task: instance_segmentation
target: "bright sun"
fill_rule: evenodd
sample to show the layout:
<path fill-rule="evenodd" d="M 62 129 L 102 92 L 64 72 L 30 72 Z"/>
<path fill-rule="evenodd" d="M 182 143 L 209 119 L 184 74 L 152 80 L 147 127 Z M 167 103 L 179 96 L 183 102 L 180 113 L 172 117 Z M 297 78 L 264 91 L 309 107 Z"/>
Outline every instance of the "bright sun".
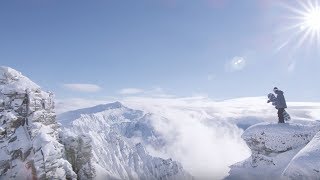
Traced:
<path fill-rule="evenodd" d="M 293 30 L 294 33 L 292 35 L 290 39 L 290 42 L 294 44 L 295 44 L 296 49 L 297 48 L 301 47 L 307 42 L 312 45 L 317 44 L 317 47 L 320 47 L 320 0 L 298 0 L 295 2 L 299 3 L 295 6 L 284 6 L 286 7 L 293 13 L 291 17 L 287 17 L 294 21 L 292 26 L 288 27 L 288 30 Z"/>
<path fill-rule="evenodd" d="M 317 7 L 310 7 L 310 9 L 307 9 L 307 13 L 306 11 L 303 17 L 304 21 L 302 25 L 302 27 L 309 29 L 312 31 L 316 32 L 314 33 L 319 33 L 320 29 L 320 6 L 315 6 Z"/>

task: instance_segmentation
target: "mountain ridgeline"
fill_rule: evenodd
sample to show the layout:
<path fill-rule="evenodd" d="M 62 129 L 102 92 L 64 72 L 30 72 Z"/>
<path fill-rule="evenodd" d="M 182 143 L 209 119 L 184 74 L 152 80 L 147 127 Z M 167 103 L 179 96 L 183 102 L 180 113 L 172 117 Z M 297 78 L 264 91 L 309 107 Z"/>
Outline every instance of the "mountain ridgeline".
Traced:
<path fill-rule="evenodd" d="M 0 67 L 0 179 L 143 179 L 147 180 L 158 179 L 194 179 L 191 175 L 185 171 L 179 163 L 170 159 L 164 159 L 150 155 L 144 145 L 144 141 L 156 147 L 160 147 L 163 141 L 152 127 L 149 120 L 150 114 L 145 114 L 141 111 L 130 109 L 118 102 L 70 112 L 62 114 L 59 118 L 61 123 L 58 123 L 54 110 L 54 98 L 53 93 L 44 91 L 37 85 L 17 71 L 8 67 Z M 142 138 L 140 142 L 135 142 L 135 137 Z"/>
<path fill-rule="evenodd" d="M 250 113 L 244 112 L 240 107 L 244 103 L 251 108 L 250 99 L 226 101 L 208 106 L 208 110 L 203 112 L 203 106 L 195 109 L 185 106 L 175 108 L 166 104 L 163 111 L 158 111 L 158 105 L 153 112 L 140 107 L 145 111 L 129 108 L 119 102 L 110 103 L 63 113 L 56 116 L 54 98 L 53 93 L 44 91 L 36 84 L 16 70 L 6 67 L 0 67 L 0 180 L 13 179 L 35 179 L 126 180 L 190 180 L 195 178 L 186 171 L 180 163 L 169 157 L 174 157 L 180 160 L 197 178 L 202 179 L 288 179 L 292 180 L 309 179 L 320 179 L 320 121 L 310 120 L 307 115 L 300 119 L 294 116 L 301 114 L 308 114 L 312 111 L 304 111 L 314 106 L 304 107 L 293 112 L 293 118 L 289 123 L 279 124 L 262 119 L 267 115 L 266 109 L 257 114 L 257 108 L 252 108 Z M 186 161 L 171 153 L 165 154 L 168 149 L 189 156 L 195 155 L 194 159 L 189 157 Z M 247 148 L 241 157 L 231 155 L 236 153 L 240 154 L 242 147 Z M 173 142 L 179 144 L 188 141 L 180 150 Z M 200 165 L 205 171 L 193 171 Z M 191 169 L 187 162 L 196 163 Z M 262 103 L 257 105 L 263 107 L 266 102 L 262 99 Z M 179 129 L 179 131 L 167 131 L 167 129 Z M 192 146 L 198 147 L 199 151 L 194 150 Z M 225 168 L 220 169 L 222 162 Z M 223 116 L 230 116 L 229 120 Z M 224 112 L 218 116 L 219 111 Z M 223 163 L 229 158 L 228 163 Z M 181 125 L 187 125 L 180 129 Z"/>

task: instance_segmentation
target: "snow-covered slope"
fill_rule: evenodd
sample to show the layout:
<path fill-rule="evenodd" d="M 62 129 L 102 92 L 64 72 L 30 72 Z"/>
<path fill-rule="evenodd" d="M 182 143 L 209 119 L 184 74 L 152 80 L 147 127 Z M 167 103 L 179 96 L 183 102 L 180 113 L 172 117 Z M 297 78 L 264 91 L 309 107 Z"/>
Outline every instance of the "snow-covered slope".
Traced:
<path fill-rule="evenodd" d="M 307 180 L 320 179 L 320 133 L 318 132 L 307 146 L 304 147 L 290 162 L 282 174 L 282 176 L 286 177 L 288 179 L 296 179 L 303 180 L 303 179 Z"/>
<path fill-rule="evenodd" d="M 37 85 L 17 71 L 7 67 L 0 67 L 0 179 L 76 179 L 76 175 L 72 170 L 71 164 L 64 158 L 64 146 L 58 142 L 58 125 L 55 119 L 53 97 L 52 93 L 45 92 Z"/>
<path fill-rule="evenodd" d="M 192 176 L 187 173 L 178 162 L 168 159 L 164 159 L 151 156 L 146 150 L 144 144 L 154 145 L 156 147 L 163 143 L 160 136 L 156 132 L 151 125 L 149 119 L 152 115 L 143 113 L 142 111 L 130 109 L 118 102 L 109 104 L 96 106 L 91 108 L 82 109 L 64 113 L 57 117 L 64 126 L 63 141 L 67 148 L 68 157 L 76 157 L 80 156 L 85 157 L 87 161 L 81 161 L 74 160 L 72 164 L 77 169 L 76 172 L 79 176 L 79 172 L 93 172 L 95 179 L 103 174 L 110 179 L 143 179 L 147 180 L 156 179 L 192 179 Z M 84 149 L 87 155 L 82 155 L 84 151 L 71 152 L 68 149 Z"/>
<path fill-rule="evenodd" d="M 303 179 L 301 178 L 310 179 L 319 179 L 319 163 L 314 163 L 320 161 L 319 157 L 317 154 L 320 148 L 318 133 L 320 129 L 320 122 L 305 122 L 303 123 L 291 123 L 279 124 L 261 123 L 250 127 L 243 133 L 242 137 L 246 142 L 252 152 L 251 157 L 244 161 L 231 166 L 230 176 L 225 179 Z"/>

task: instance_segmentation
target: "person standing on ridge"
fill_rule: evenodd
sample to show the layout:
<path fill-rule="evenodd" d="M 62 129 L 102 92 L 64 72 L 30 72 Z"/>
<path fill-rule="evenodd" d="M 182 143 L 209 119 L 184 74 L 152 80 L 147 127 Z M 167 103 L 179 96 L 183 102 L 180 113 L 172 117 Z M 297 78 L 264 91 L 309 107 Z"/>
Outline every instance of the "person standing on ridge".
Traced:
<path fill-rule="evenodd" d="M 277 123 L 284 123 L 284 114 L 283 116 L 285 109 L 286 108 L 287 108 L 286 102 L 283 91 L 280 90 L 276 87 L 275 86 L 273 90 L 276 95 L 275 104 L 277 111 L 278 109 L 278 114 L 279 122 Z M 272 101 L 270 100 L 268 100 L 268 103 Z"/>

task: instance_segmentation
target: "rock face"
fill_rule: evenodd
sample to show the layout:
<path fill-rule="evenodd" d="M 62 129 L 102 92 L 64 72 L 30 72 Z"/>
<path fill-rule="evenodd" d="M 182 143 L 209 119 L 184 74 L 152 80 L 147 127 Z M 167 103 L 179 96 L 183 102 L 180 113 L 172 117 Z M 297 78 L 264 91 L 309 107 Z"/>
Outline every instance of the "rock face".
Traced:
<path fill-rule="evenodd" d="M 242 136 L 253 153 L 248 159 L 244 161 L 231 166 L 230 176 L 225 179 L 229 179 L 288 179 L 301 179 L 301 177 L 305 177 L 307 179 L 319 179 L 318 173 L 320 165 L 319 163 L 314 164 L 312 158 L 315 158 L 317 162 L 320 161 L 320 156 L 317 154 L 320 146 L 319 135 L 315 136 L 320 131 L 320 123 L 316 122 L 311 122 L 303 124 L 276 124 L 262 123 L 252 126 L 245 131 Z M 314 156 L 309 153 L 313 152 Z"/>
<path fill-rule="evenodd" d="M 0 179 L 76 179 L 76 175 L 72 170 L 70 163 L 64 159 L 64 146 L 58 142 L 58 125 L 55 119 L 53 94 L 41 90 L 40 87 L 24 76 L 19 72 L 7 67 L 0 67 Z"/>
<path fill-rule="evenodd" d="M 164 159 L 151 156 L 146 150 L 144 144 L 159 146 L 164 143 L 152 127 L 149 120 L 153 116 L 150 114 L 145 114 L 141 111 L 128 108 L 118 102 L 69 112 L 60 115 L 58 118 L 65 128 L 62 135 L 62 138 L 67 150 L 68 158 L 78 175 L 80 171 L 82 175 L 77 177 L 85 179 L 104 177 L 111 179 L 139 179 L 144 180 L 163 179 L 161 180 L 170 179 L 184 180 L 193 179 L 182 167 L 179 163 L 169 159 Z M 80 149 L 75 151 L 73 149 Z M 139 138 L 139 144 L 137 141 Z"/>

